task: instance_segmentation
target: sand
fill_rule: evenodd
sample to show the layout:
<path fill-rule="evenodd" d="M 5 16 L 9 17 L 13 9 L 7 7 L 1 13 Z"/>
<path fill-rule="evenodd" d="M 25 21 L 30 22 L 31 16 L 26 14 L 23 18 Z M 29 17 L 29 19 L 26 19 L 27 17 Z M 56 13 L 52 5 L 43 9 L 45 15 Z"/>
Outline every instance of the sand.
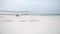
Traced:
<path fill-rule="evenodd" d="M 60 34 L 60 16 L 47 16 L 33 15 L 26 15 L 22 16 L 22 15 L 18 17 L 17 17 L 14 15 L 0 15 L 0 34 Z"/>

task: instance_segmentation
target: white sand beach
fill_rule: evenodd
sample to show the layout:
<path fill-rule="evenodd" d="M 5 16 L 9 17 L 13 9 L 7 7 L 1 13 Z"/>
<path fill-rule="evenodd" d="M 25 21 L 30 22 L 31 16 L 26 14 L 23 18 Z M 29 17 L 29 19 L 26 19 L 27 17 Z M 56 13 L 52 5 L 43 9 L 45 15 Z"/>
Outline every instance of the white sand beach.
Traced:
<path fill-rule="evenodd" d="M 22 15 L 18 17 L 17 17 L 14 15 L 0 15 L 0 34 L 60 34 L 60 16 L 47 16 L 33 15 L 26 15 L 22 16 Z"/>

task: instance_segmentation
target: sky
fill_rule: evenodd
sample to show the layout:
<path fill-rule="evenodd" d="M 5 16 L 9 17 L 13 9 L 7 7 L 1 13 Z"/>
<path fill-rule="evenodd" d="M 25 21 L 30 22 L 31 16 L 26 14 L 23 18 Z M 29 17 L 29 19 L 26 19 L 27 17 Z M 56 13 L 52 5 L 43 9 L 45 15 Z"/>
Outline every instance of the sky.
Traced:
<path fill-rule="evenodd" d="M 49 14 L 56 13 L 54 14 L 59 13 L 60 13 L 60 0 L 0 0 L 0 10 L 13 11 L 28 11 L 34 14 Z"/>

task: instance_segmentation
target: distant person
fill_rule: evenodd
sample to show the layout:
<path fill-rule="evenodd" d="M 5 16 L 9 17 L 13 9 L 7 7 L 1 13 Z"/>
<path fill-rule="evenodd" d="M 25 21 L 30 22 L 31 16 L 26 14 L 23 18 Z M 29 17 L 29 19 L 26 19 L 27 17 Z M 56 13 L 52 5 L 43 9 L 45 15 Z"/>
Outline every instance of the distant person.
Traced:
<path fill-rule="evenodd" d="M 16 16 L 19 17 L 18 13 Z"/>

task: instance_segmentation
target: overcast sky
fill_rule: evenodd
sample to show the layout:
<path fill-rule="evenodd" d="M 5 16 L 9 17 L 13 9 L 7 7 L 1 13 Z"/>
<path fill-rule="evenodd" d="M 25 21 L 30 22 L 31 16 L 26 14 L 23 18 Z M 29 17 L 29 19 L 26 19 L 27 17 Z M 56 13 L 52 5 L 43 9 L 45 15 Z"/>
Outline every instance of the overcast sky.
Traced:
<path fill-rule="evenodd" d="M 32 13 L 36 13 L 40 14 L 40 13 L 44 14 L 55 13 L 60 13 L 60 0 L 0 0 L 0 10 L 15 11 L 31 11 Z"/>

